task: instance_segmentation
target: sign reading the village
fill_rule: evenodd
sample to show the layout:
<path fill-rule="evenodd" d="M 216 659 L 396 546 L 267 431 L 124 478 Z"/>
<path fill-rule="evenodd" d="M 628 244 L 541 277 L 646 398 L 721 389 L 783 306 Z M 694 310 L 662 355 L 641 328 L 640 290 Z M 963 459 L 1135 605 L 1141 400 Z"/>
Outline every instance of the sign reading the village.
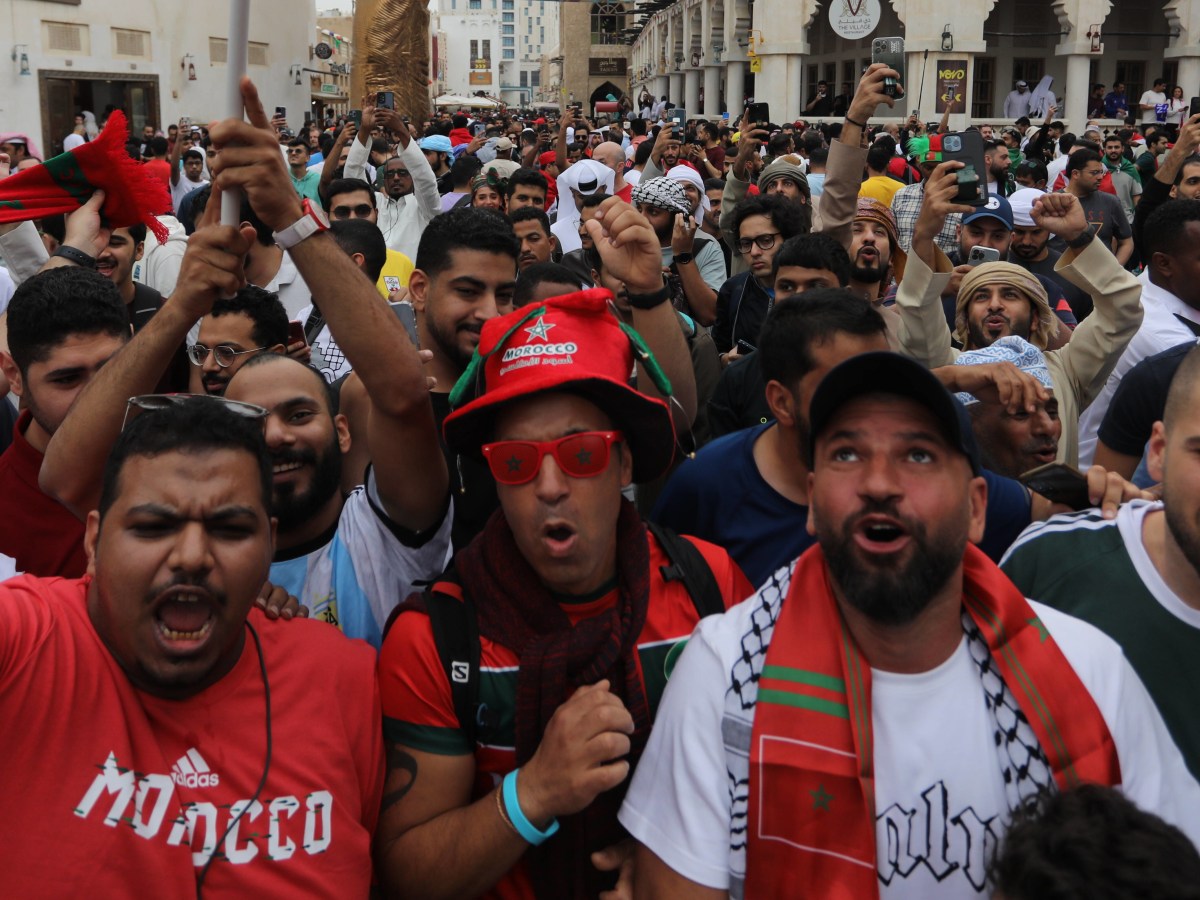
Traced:
<path fill-rule="evenodd" d="M 881 17 L 881 9 L 879 0 L 831 0 L 829 7 L 829 16 L 830 24 L 834 32 L 844 39 L 859 39 L 869 36 L 879 24 Z"/>

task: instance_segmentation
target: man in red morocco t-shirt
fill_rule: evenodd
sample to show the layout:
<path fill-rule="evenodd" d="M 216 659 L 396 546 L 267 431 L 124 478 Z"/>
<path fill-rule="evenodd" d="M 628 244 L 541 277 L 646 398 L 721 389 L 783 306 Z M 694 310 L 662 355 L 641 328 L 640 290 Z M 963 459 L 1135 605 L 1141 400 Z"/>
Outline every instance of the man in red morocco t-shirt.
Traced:
<path fill-rule="evenodd" d="M 215 398 L 134 401 L 129 406 L 169 405 L 133 419 L 112 451 L 99 510 L 89 513 L 85 537 L 89 574 L 79 581 L 22 576 L 0 584 L 0 749 L 4 759 L 5 816 L 0 817 L 0 843 L 10 864 L 0 867 L 0 896 L 303 896 L 367 897 L 371 882 L 370 843 L 380 805 L 383 775 L 380 701 L 371 649 L 319 621 L 269 621 L 252 606 L 270 567 L 275 524 L 268 511 L 272 473 L 260 422 L 266 410 Z"/>

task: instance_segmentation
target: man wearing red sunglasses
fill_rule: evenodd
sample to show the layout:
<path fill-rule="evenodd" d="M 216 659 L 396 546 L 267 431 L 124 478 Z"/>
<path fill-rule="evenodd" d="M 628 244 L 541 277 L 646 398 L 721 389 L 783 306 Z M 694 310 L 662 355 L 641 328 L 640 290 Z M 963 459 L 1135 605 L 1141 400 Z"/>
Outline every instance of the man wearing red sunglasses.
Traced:
<path fill-rule="evenodd" d="M 638 337 L 612 314 L 609 291 L 598 289 L 555 298 L 485 322 L 476 354 L 449 400 L 457 408 L 444 422 L 445 441 L 454 452 L 483 456 L 496 483 L 500 509 L 434 587 L 402 608 L 385 639 L 379 664 L 389 768 L 377 840 L 377 868 L 384 885 L 426 897 L 584 897 L 630 883 L 629 849 L 615 817 L 629 774 L 639 758 L 675 657 L 708 603 L 720 611 L 748 594 L 748 582 L 722 549 L 647 529 L 622 490 L 660 475 L 671 462 L 675 439 L 668 403 L 629 387 L 635 358 L 668 396 L 670 386 Z M 679 335 L 662 281 L 657 239 L 645 218 L 614 197 L 588 226 L 614 266 L 621 268 L 637 315 L 658 316 Z"/>

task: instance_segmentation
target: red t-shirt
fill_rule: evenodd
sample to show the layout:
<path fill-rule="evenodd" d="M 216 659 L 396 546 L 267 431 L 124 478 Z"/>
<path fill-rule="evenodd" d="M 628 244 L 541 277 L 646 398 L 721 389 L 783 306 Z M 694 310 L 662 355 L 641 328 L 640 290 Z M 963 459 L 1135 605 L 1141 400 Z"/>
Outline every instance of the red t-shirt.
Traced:
<path fill-rule="evenodd" d="M 383 772 L 379 695 L 373 675 L 374 654 L 366 644 L 344 638 L 335 628 L 313 620 L 271 621 L 254 609 L 249 620 L 261 638 L 270 691 L 272 751 L 268 779 L 255 804 L 250 803 L 263 772 L 266 740 L 264 683 L 254 642 L 248 633 L 241 658 L 220 682 L 186 700 L 166 700 L 136 690 L 98 636 L 85 610 L 89 579 L 70 580 L 19 577 L 0 584 L 0 748 L 8 775 L 0 839 L 8 865 L 0 866 L 0 897 L 118 897 L 195 898 L 197 875 L 238 808 L 248 809 L 220 847 L 204 883 L 204 896 L 289 897 L 367 897 L 371 880 L 370 842 L 380 806 Z"/>
<path fill-rule="evenodd" d="M 170 191 L 170 181 L 171 167 L 169 162 L 165 160 L 155 159 L 151 159 L 144 163 L 145 170 L 163 182 Z"/>
<path fill-rule="evenodd" d="M 515 725 L 517 670 L 520 660 L 512 650 L 481 637 L 479 696 L 492 714 L 492 725 L 477 730 L 475 748 L 470 747 L 458 724 L 449 683 L 437 652 L 428 618 L 417 612 L 400 614 L 384 641 L 379 662 L 379 675 L 384 717 L 384 732 L 388 739 L 417 750 L 445 755 L 462 755 L 474 751 L 476 767 L 473 800 L 487 794 L 509 772 L 516 768 Z M 638 662 L 652 717 L 657 708 L 680 645 L 690 636 L 699 619 L 693 602 L 681 582 L 664 582 L 659 573 L 670 562 L 656 541 L 650 540 L 651 595 L 645 624 L 638 640 Z M 754 593 L 750 583 L 722 548 L 689 537 L 711 567 L 727 609 Z M 534 894 L 523 862 L 508 873 L 483 897 L 499 900 L 532 900 Z M 590 603 L 563 604 L 563 608 L 574 623 L 602 612 L 616 601 L 616 590 Z"/>
<path fill-rule="evenodd" d="M 616 196 L 627 203 L 633 203 L 631 198 L 634 185 L 630 183 L 627 183 L 620 191 L 616 192 Z"/>
<path fill-rule="evenodd" d="M 87 562 L 83 544 L 84 523 L 58 501 L 41 491 L 37 480 L 44 455 L 30 444 L 24 435 L 32 420 L 31 413 L 27 410 L 22 412 L 14 432 L 14 441 L 0 457 L 0 552 L 15 558 L 18 571 L 40 576 L 80 577 L 86 572 Z"/>

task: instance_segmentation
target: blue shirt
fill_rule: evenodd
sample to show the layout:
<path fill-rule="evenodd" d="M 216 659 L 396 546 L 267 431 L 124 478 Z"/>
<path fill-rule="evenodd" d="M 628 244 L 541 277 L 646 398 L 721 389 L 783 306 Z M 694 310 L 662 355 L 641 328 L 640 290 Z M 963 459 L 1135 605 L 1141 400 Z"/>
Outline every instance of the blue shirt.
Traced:
<path fill-rule="evenodd" d="M 753 458 L 754 443 L 774 422 L 730 433 L 711 442 L 677 469 L 663 490 L 649 519 L 683 534 L 694 536 L 725 548 L 755 587 L 761 586 L 774 571 L 790 563 L 816 541 L 807 531 L 808 507 L 785 498 L 764 480 Z M 978 547 L 996 562 L 1031 521 L 1028 491 L 1016 481 L 984 471 L 988 486 L 985 535 Z"/>

